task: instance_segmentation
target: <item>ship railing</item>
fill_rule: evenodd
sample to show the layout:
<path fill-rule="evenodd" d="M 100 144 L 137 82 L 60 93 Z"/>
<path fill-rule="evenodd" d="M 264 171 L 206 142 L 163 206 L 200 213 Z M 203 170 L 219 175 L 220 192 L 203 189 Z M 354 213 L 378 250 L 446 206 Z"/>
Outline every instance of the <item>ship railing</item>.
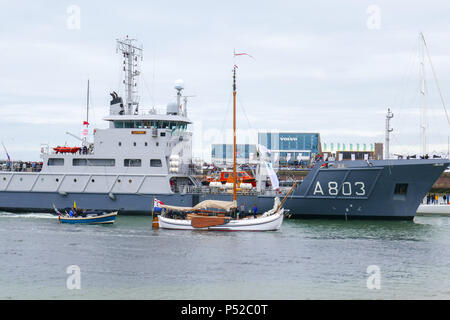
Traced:
<path fill-rule="evenodd" d="M 52 149 L 44 149 L 43 152 L 41 148 L 41 155 L 48 155 L 65 154 L 84 155 L 92 155 L 94 154 L 94 150 L 89 148 L 85 151 L 84 151 L 81 149 L 78 151 L 74 153 L 64 153 L 58 152 Z"/>
<path fill-rule="evenodd" d="M 20 161 L 16 162 L 1 161 L 0 164 L 0 171 L 5 172 L 40 172 L 42 169 L 42 163 L 40 162 L 24 162 Z"/>
<path fill-rule="evenodd" d="M 186 194 L 188 193 L 193 194 L 228 194 L 232 195 L 233 190 L 231 189 L 215 188 L 216 187 L 203 186 L 184 185 L 180 186 L 178 186 L 173 190 L 177 193 Z M 251 189 L 245 190 L 238 190 L 237 193 L 239 195 L 256 195 L 260 194 L 255 187 Z"/>

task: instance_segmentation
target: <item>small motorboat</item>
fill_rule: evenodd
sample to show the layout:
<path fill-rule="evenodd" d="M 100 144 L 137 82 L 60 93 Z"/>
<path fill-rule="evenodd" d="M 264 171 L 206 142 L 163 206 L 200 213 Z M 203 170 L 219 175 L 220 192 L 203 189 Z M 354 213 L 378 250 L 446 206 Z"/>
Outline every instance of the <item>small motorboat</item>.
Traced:
<path fill-rule="evenodd" d="M 75 224 L 114 224 L 118 211 L 110 212 L 99 211 L 89 210 L 85 210 L 70 208 L 63 210 L 59 210 L 53 205 L 55 211 L 58 215 L 58 219 L 60 223 Z"/>

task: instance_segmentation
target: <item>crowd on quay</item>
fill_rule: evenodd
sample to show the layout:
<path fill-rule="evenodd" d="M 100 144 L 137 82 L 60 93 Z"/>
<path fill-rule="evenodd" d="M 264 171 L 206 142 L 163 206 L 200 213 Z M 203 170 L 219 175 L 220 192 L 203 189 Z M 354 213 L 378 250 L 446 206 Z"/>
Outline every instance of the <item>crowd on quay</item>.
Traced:
<path fill-rule="evenodd" d="M 450 204 L 450 201 L 449 194 L 447 194 L 439 195 L 434 193 L 432 194 L 427 194 L 426 198 L 424 200 L 425 203 L 428 204 Z"/>

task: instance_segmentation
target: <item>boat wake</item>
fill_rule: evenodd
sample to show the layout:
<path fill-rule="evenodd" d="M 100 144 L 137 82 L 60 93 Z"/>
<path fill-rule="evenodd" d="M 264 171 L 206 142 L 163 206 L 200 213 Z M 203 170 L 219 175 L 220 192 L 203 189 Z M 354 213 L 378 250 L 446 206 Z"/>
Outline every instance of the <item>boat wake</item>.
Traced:
<path fill-rule="evenodd" d="M 0 212 L 0 218 L 27 218 L 46 219 L 56 219 L 59 218 L 55 215 L 48 213 L 14 213 L 4 212 Z"/>

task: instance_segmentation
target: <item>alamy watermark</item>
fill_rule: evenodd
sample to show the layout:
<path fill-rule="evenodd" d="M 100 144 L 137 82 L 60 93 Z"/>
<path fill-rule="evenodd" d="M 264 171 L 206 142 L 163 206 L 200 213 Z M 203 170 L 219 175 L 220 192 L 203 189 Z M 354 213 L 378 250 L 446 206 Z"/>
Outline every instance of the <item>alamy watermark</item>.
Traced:
<path fill-rule="evenodd" d="M 377 5 L 371 5 L 367 7 L 366 12 L 367 16 L 366 25 L 369 30 L 379 30 L 381 27 L 381 8 Z"/>
<path fill-rule="evenodd" d="M 366 271 L 369 276 L 367 279 L 366 283 L 368 290 L 372 290 L 376 289 L 377 290 L 381 289 L 381 271 L 379 266 L 375 265 L 369 265 Z"/>
<path fill-rule="evenodd" d="M 81 26 L 81 22 L 80 17 L 81 10 L 79 6 L 75 5 L 71 5 L 67 7 L 66 11 L 67 15 L 66 22 L 67 29 L 72 30 L 79 30 Z"/>
<path fill-rule="evenodd" d="M 69 275 L 66 281 L 66 288 L 70 290 L 72 290 L 77 289 L 77 290 L 81 289 L 81 270 L 79 266 L 77 265 L 71 265 L 66 268 L 66 273 L 69 274 Z"/>

